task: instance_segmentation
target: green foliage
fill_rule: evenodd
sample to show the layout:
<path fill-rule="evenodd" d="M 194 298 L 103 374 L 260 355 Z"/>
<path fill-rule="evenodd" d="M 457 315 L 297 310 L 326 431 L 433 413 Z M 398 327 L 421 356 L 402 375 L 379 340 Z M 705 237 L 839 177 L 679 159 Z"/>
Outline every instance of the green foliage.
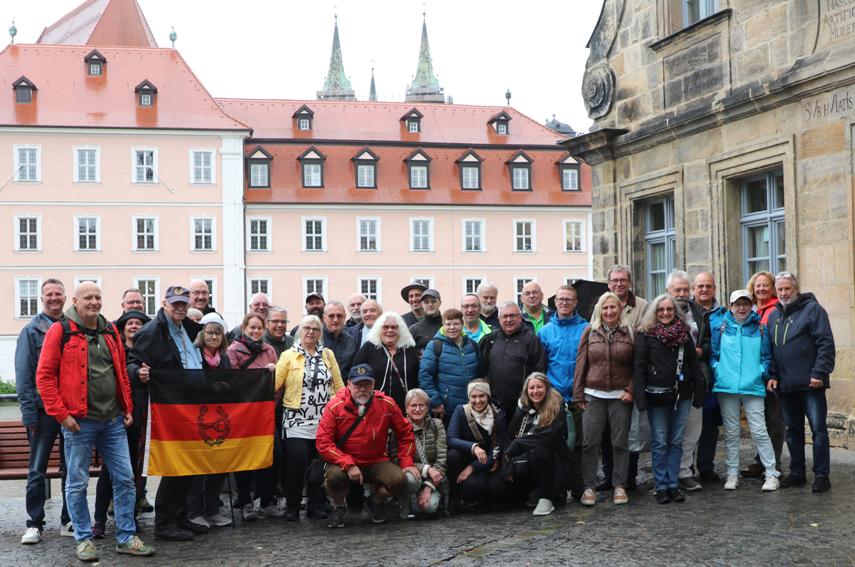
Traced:
<path fill-rule="evenodd" d="M 0 394 L 16 394 L 16 387 L 14 383 L 11 383 L 0 380 Z"/>

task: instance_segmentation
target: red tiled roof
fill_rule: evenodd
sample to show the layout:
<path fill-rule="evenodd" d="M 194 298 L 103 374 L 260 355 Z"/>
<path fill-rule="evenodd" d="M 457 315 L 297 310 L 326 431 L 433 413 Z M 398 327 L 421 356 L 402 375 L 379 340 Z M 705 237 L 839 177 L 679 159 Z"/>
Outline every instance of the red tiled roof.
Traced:
<path fill-rule="evenodd" d="M 0 54 L 0 125 L 84 127 L 248 130 L 247 126 L 221 109 L 176 50 L 169 49 L 98 47 L 107 61 L 102 76 L 89 76 L 83 58 L 93 50 L 89 46 L 13 44 L 6 47 Z M 30 104 L 16 103 L 11 84 L 24 74 L 38 87 Z M 134 87 L 147 79 L 157 87 L 156 103 L 151 107 L 138 107 Z"/>
<path fill-rule="evenodd" d="M 562 150 L 525 148 L 526 154 L 532 159 L 531 170 L 532 191 L 512 191 L 507 160 L 519 151 L 519 147 L 478 149 L 478 154 L 483 160 L 481 166 L 482 191 L 461 190 L 458 159 L 466 153 L 467 149 L 443 147 L 420 148 L 430 159 L 429 190 L 409 189 L 407 159 L 414 149 L 411 145 L 366 145 L 377 156 L 376 189 L 355 188 L 355 164 L 352 158 L 367 147 L 348 144 L 325 144 L 316 147 L 324 153 L 323 188 L 303 188 L 299 158 L 313 143 L 297 144 L 258 143 L 249 139 L 245 153 L 247 157 L 260 146 L 272 155 L 269 189 L 245 189 L 248 203 L 271 203 L 426 204 L 535 206 L 540 205 L 591 206 L 591 179 L 589 166 L 581 163 L 580 182 L 583 191 L 562 192 L 558 162 L 568 155 Z"/>
<path fill-rule="evenodd" d="M 407 142 L 417 144 L 434 144 L 499 145 L 516 148 L 533 145 L 555 145 L 561 136 L 511 107 L 448 104 L 347 101 L 268 100 L 254 99 L 216 99 L 225 111 L 253 128 L 255 138 L 264 139 L 343 140 Z M 304 104 L 314 112 L 312 129 L 308 131 L 297 130 L 293 114 Z M 513 118 L 509 126 L 509 135 L 498 135 L 488 122 L 493 116 L 503 111 Z M 401 118 L 414 108 L 423 114 L 420 133 L 410 133 Z"/>
<path fill-rule="evenodd" d="M 143 13 L 136 0 L 87 0 L 51 25 L 45 28 L 36 43 L 41 44 L 86 45 L 137 47 L 147 47 L 156 48 L 157 44 Z"/>

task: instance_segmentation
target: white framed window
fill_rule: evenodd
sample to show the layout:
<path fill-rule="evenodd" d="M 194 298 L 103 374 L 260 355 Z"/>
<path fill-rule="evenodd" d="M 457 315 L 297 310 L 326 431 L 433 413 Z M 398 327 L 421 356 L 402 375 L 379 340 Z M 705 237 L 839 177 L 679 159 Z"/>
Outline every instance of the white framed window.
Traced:
<path fill-rule="evenodd" d="M 269 179 L 269 162 L 250 162 L 250 187 L 257 188 L 266 188 L 270 186 Z"/>
<path fill-rule="evenodd" d="M 39 302 L 42 279 L 34 277 L 15 277 L 15 318 L 31 318 L 38 314 L 39 310 Z"/>
<path fill-rule="evenodd" d="M 89 75 L 94 76 L 100 76 L 102 73 L 102 62 L 90 62 L 89 67 Z"/>
<path fill-rule="evenodd" d="M 153 105 L 153 95 L 149 93 L 140 93 L 140 106 L 148 107 Z"/>
<path fill-rule="evenodd" d="M 485 252 L 486 248 L 485 219 L 462 219 L 463 249 L 464 252 Z"/>
<path fill-rule="evenodd" d="M 299 130 L 306 131 L 310 130 L 311 128 L 311 122 L 309 118 L 300 118 L 298 121 L 298 126 Z"/>
<path fill-rule="evenodd" d="M 515 300 L 517 304 L 522 304 L 522 295 L 524 286 L 530 282 L 537 281 L 535 277 L 529 276 L 521 276 L 519 277 L 515 277 L 514 280 Z"/>
<path fill-rule="evenodd" d="M 100 182 L 100 147 L 75 146 L 73 149 L 74 171 L 74 182 L 79 183 L 95 183 Z"/>
<path fill-rule="evenodd" d="M 740 182 L 740 221 L 743 245 L 743 278 L 747 281 L 754 273 L 761 271 L 780 272 L 786 268 L 786 242 L 784 178 L 781 170 L 748 177 Z"/>
<path fill-rule="evenodd" d="M 257 293 L 263 293 L 268 297 L 268 301 L 273 302 L 272 293 L 272 278 L 266 277 L 253 277 L 248 280 L 248 284 L 247 286 L 251 296 Z"/>
<path fill-rule="evenodd" d="M 143 298 L 144 311 L 148 316 L 153 317 L 155 316 L 161 303 L 160 292 L 160 279 L 156 276 L 139 276 L 134 278 L 133 283 L 133 287 L 139 289 Z"/>
<path fill-rule="evenodd" d="M 530 175 L 530 166 L 528 165 L 515 164 L 511 166 L 512 178 L 512 186 L 513 190 L 531 190 Z"/>
<path fill-rule="evenodd" d="M 683 24 L 685 28 L 695 23 L 712 15 L 718 11 L 718 0 L 680 0 L 682 6 L 683 18 Z"/>
<path fill-rule="evenodd" d="M 158 148 L 133 148 L 131 151 L 132 165 L 132 183 L 157 183 L 158 178 L 157 174 L 158 164 Z"/>
<path fill-rule="evenodd" d="M 314 161 L 305 161 L 302 163 L 303 175 L 303 187 L 323 187 L 322 163 Z"/>
<path fill-rule="evenodd" d="M 562 184 L 562 191 L 579 191 L 579 170 L 577 167 L 569 166 L 561 166 Z"/>
<path fill-rule="evenodd" d="M 536 252 L 536 234 L 535 230 L 536 224 L 534 220 L 515 219 L 513 222 L 514 246 L 514 252 Z"/>
<path fill-rule="evenodd" d="M 212 251 L 216 250 L 216 232 L 215 234 L 216 222 L 214 217 L 191 216 L 190 221 L 191 235 L 191 251 Z"/>
<path fill-rule="evenodd" d="M 15 233 L 14 237 L 15 247 L 15 251 L 41 251 L 42 247 L 42 220 L 41 215 L 14 215 L 14 227 Z"/>
<path fill-rule="evenodd" d="M 215 151 L 211 149 L 192 149 L 190 152 L 190 184 L 213 184 L 216 182 L 215 171 Z"/>
<path fill-rule="evenodd" d="M 382 297 L 381 288 L 381 278 L 378 276 L 357 277 L 357 288 L 362 295 L 367 299 L 368 299 L 380 302 Z"/>
<path fill-rule="evenodd" d="M 465 164 L 461 166 L 461 185 L 463 190 L 477 190 L 481 188 L 480 181 L 480 164 Z"/>
<path fill-rule="evenodd" d="M 101 220 L 100 216 L 82 216 L 74 215 L 74 233 L 75 251 L 100 251 L 101 247 L 101 241 L 100 237 L 101 227 Z"/>
<path fill-rule="evenodd" d="M 416 133 L 420 132 L 420 121 L 417 119 L 411 119 L 407 121 L 408 132 L 412 133 Z"/>
<path fill-rule="evenodd" d="M 13 145 L 14 167 L 14 180 L 17 182 L 41 182 L 41 146 L 37 145 Z"/>
<path fill-rule="evenodd" d="M 429 187 L 428 180 L 428 165 L 424 164 L 410 164 L 410 188 L 415 189 L 426 189 Z"/>
<path fill-rule="evenodd" d="M 508 124 L 505 122 L 497 122 L 496 127 L 497 134 L 502 135 L 507 135 L 508 133 Z"/>
<path fill-rule="evenodd" d="M 323 276 L 303 276 L 303 298 L 313 293 L 316 293 L 326 298 L 327 284 L 327 278 Z"/>
<path fill-rule="evenodd" d="M 583 251 L 583 244 L 584 224 L 582 221 L 566 220 L 563 223 L 565 240 L 564 238 L 564 252 L 579 252 Z"/>
<path fill-rule="evenodd" d="M 376 188 L 376 163 L 357 163 L 357 187 L 362 188 Z"/>
<path fill-rule="evenodd" d="M 674 222 L 674 200 L 672 196 L 668 196 L 650 200 L 645 203 L 644 212 L 646 264 L 647 270 L 647 287 L 646 294 L 651 297 L 657 296 L 665 291 L 667 275 L 675 269 L 676 242 Z"/>
<path fill-rule="evenodd" d="M 410 281 L 414 283 L 418 283 L 424 286 L 429 289 L 434 287 L 433 283 L 435 278 L 432 276 L 417 275 L 410 278 L 409 282 Z"/>
<path fill-rule="evenodd" d="M 132 251 L 155 251 L 159 250 L 159 220 L 157 216 L 138 216 L 134 215 L 132 218 Z"/>
<path fill-rule="evenodd" d="M 326 219 L 322 217 L 303 217 L 301 220 L 302 230 L 303 252 L 321 252 L 326 251 Z"/>
<path fill-rule="evenodd" d="M 483 279 L 482 277 L 468 277 L 463 279 L 463 285 L 464 293 L 467 294 L 477 293 L 478 286 L 482 283 Z"/>
<path fill-rule="evenodd" d="M 251 217 L 247 219 L 247 242 L 249 251 L 271 251 L 271 241 L 272 219 L 269 217 Z"/>
<path fill-rule="evenodd" d="M 357 231 L 357 241 L 358 245 L 357 250 L 361 252 L 380 252 L 380 219 L 372 217 L 360 217 L 356 219 Z"/>
<path fill-rule="evenodd" d="M 433 218 L 410 218 L 410 252 L 433 252 Z"/>

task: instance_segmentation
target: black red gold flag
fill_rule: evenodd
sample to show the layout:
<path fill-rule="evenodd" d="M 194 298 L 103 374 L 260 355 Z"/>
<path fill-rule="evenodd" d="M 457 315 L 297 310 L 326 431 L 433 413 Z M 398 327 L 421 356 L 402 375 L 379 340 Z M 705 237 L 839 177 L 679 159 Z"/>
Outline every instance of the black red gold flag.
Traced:
<path fill-rule="evenodd" d="M 149 406 L 144 474 L 154 476 L 177 476 L 213 474 L 266 468 L 272 466 L 274 426 L 273 376 L 265 369 L 246 370 L 152 370 L 149 385 Z"/>

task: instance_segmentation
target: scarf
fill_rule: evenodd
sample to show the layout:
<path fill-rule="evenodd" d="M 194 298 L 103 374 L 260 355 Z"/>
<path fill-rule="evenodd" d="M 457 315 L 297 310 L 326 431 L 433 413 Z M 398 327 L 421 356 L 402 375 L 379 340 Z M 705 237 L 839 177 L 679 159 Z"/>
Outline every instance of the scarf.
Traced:
<path fill-rule="evenodd" d="M 221 360 L 221 356 L 219 350 L 215 351 L 212 356 L 207 349 L 203 349 L 202 352 L 205 363 L 211 368 L 218 368 L 220 364 Z"/>
<path fill-rule="evenodd" d="M 476 424 L 488 432 L 488 434 L 492 434 L 494 422 L 494 414 L 490 403 L 489 402 L 483 411 L 479 412 L 476 410 L 469 404 L 473 416 Z"/>
<path fill-rule="evenodd" d="M 612 344 L 614 339 L 614 335 L 618 328 L 618 324 L 611 328 L 607 323 L 602 323 L 602 328 L 605 333 L 608 344 Z"/>
<path fill-rule="evenodd" d="M 659 322 L 652 328 L 649 334 L 659 340 L 668 347 L 674 350 L 686 343 L 689 337 L 689 330 L 680 318 L 675 317 L 672 323 L 666 326 Z"/>
<path fill-rule="evenodd" d="M 247 336 L 247 335 L 243 333 L 235 340 L 246 346 L 251 354 L 255 354 L 259 352 L 263 349 L 264 344 L 263 340 L 254 340 Z"/>

